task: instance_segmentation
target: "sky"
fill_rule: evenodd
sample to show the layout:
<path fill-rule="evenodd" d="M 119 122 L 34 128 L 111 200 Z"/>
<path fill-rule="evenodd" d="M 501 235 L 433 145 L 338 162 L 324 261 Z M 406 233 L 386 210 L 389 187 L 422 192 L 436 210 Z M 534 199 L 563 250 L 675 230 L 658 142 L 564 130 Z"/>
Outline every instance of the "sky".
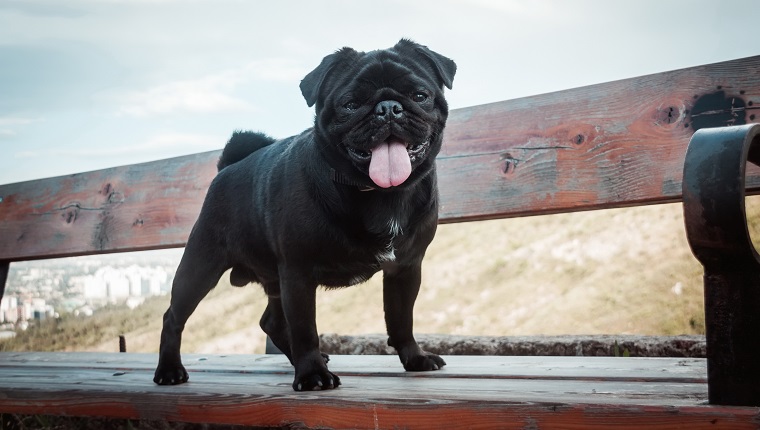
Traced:
<path fill-rule="evenodd" d="M 458 69 L 452 90 L 446 92 L 451 109 L 460 108 L 760 54 L 760 44 L 753 34 L 760 20 L 760 3 L 755 0 L 469 0 L 301 1 L 183 0 L 0 0 L 0 185 L 220 149 L 235 129 L 261 130 L 275 137 L 288 137 L 311 126 L 314 114 L 300 94 L 299 81 L 327 55 L 346 45 L 364 51 L 391 47 L 402 37 L 410 38 L 456 61 Z"/>

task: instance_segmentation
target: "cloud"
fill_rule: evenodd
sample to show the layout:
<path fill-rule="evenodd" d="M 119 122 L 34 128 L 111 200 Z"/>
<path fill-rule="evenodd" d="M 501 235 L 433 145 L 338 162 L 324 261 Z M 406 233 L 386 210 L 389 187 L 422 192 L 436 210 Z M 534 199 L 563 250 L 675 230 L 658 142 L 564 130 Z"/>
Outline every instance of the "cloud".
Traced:
<path fill-rule="evenodd" d="M 159 133 L 137 144 L 80 148 L 68 148 L 40 151 L 21 151 L 14 154 L 16 158 L 70 157 L 75 158 L 98 158 L 131 156 L 138 153 L 143 157 L 150 154 L 148 158 L 155 159 L 162 156 L 172 156 L 181 153 L 193 153 L 220 149 L 224 143 L 224 139 L 215 135 L 184 133 Z"/>
<path fill-rule="evenodd" d="M 311 69 L 289 58 L 271 58 L 262 60 L 251 62 L 242 68 L 240 72 L 250 76 L 256 80 L 278 82 L 299 82 Z"/>
<path fill-rule="evenodd" d="M 104 88 L 110 88 L 122 81 L 126 73 L 111 54 L 90 43 L 73 42 L 59 37 L 48 41 L 37 41 L 30 44 L 0 43 L 0 56 L 2 64 L 0 68 L 0 117 L 13 116 L 52 116 L 56 113 L 89 108 L 92 104 L 91 96 Z M 18 40 L 12 31 L 0 29 L 0 40 Z M 0 14 L 0 22 L 4 21 Z"/>
<path fill-rule="evenodd" d="M 136 150 L 143 151 L 147 150 L 158 151 L 167 151 L 180 152 L 179 149 L 183 152 L 198 152 L 219 149 L 224 145 L 224 140 L 215 135 L 203 134 L 181 133 L 161 133 L 150 138 L 144 143 L 133 146 L 131 150 Z"/>
<path fill-rule="evenodd" d="M 465 1 L 459 0 L 454 2 L 472 7 L 473 6 L 480 6 L 491 10 L 522 16 L 536 16 L 551 9 L 546 2 L 536 1 L 530 2 L 495 0 L 467 0 Z"/>
<path fill-rule="evenodd" d="M 445 3 L 443 9 L 452 10 L 454 14 L 468 17 L 469 18 L 456 24 L 460 25 L 483 26 L 484 20 L 496 18 L 508 21 L 510 25 L 503 27 L 501 34 L 512 33 L 516 24 L 520 26 L 544 25 L 578 17 L 576 2 L 568 2 L 560 0 L 535 0 L 531 1 L 509 0 L 423 0 L 428 3 L 428 8 L 441 8 L 441 2 Z M 415 4 L 425 4 L 420 1 L 415 1 Z M 482 30 L 488 32 L 490 28 Z"/>
<path fill-rule="evenodd" d="M 51 17 L 74 18 L 84 16 L 85 12 L 76 8 L 58 3 L 39 3 L 15 0 L 7 1 L 0 5 L 0 10 L 7 10 L 22 14 L 39 17 Z"/>
<path fill-rule="evenodd" d="M 41 120 L 37 119 L 16 117 L 0 117 L 0 139 L 4 139 L 16 137 L 18 133 L 17 134 L 16 127 L 19 126 L 25 126 L 30 124 Z"/>
<path fill-rule="evenodd" d="M 0 117 L 0 127 L 19 125 L 27 125 L 39 120 L 34 119 L 30 118 L 10 117 Z"/>
<path fill-rule="evenodd" d="M 122 101 L 121 105 L 118 109 L 119 114 L 140 117 L 178 113 L 201 113 L 255 111 L 256 106 L 236 96 L 236 92 L 241 86 L 255 81 L 274 82 L 298 82 L 306 73 L 305 69 L 293 60 L 273 58 L 249 63 L 244 66 L 195 79 L 182 80 L 163 84 L 144 90 L 109 94 L 105 97 Z"/>
<path fill-rule="evenodd" d="M 180 81 L 161 85 L 142 91 L 129 92 L 120 96 L 127 101 L 119 109 L 119 113 L 138 117 L 179 112 L 202 113 L 248 110 L 253 108 L 250 104 L 229 94 L 234 88 L 237 82 L 229 76 L 218 75 L 199 79 Z"/>

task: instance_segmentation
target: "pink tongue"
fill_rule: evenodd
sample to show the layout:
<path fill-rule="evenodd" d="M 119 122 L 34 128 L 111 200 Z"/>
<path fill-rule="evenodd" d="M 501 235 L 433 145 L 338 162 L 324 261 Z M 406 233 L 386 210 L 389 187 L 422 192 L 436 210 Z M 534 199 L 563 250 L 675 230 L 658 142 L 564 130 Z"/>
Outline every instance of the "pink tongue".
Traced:
<path fill-rule="evenodd" d="M 369 176 L 375 184 L 382 188 L 387 188 L 393 186 L 398 186 L 408 179 L 411 173 L 411 162 L 404 143 L 399 141 L 391 141 L 382 143 L 372 150 L 372 155 L 369 167 Z"/>

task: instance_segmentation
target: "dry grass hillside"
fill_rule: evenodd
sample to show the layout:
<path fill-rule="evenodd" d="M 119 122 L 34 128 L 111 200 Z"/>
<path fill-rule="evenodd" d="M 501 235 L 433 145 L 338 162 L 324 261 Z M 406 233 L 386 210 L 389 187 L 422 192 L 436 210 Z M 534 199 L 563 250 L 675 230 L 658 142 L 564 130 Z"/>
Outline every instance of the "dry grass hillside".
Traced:
<path fill-rule="evenodd" d="M 424 265 L 422 290 L 416 306 L 415 331 L 421 333 L 445 333 L 467 335 L 608 334 L 683 334 L 704 333 L 701 270 L 686 243 L 680 204 L 673 204 L 458 224 L 443 225 L 428 252 Z M 130 352 L 157 352 L 162 313 L 168 304 L 168 297 L 159 297 L 134 310 L 113 307 L 88 319 L 63 320 L 31 330 L 0 347 L 7 349 L 53 349 L 114 351 L 117 347 L 116 336 L 125 332 Z M 183 350 L 189 352 L 263 353 L 264 337 L 257 323 L 267 301 L 258 286 L 231 288 L 225 276 L 219 286 L 201 304 L 186 326 Z M 380 275 L 364 284 L 343 290 L 321 291 L 318 295 L 318 325 L 321 333 L 359 334 L 384 332 Z M 760 213 L 760 200 L 748 200 L 748 213 Z M 752 217 L 750 225 L 760 227 L 760 217 Z"/>
<path fill-rule="evenodd" d="M 446 225 L 442 225 L 424 263 L 423 285 L 416 309 L 415 328 L 417 332 L 483 335 L 571 334 L 622 333 L 663 334 L 697 333 L 703 331 L 701 268 L 691 255 L 686 243 L 679 204 Z M 261 352 L 264 336 L 257 323 L 267 301 L 258 287 L 233 288 L 223 279 L 221 285 L 202 303 L 186 329 L 186 350 L 201 352 Z M 381 275 L 364 284 L 341 290 L 321 291 L 318 296 L 318 324 L 320 332 L 345 334 L 382 333 L 384 329 L 382 306 Z M 155 327 L 128 335 L 131 349 L 156 350 L 160 317 L 156 315 Z M 111 340 L 103 347 L 114 348 Z"/>

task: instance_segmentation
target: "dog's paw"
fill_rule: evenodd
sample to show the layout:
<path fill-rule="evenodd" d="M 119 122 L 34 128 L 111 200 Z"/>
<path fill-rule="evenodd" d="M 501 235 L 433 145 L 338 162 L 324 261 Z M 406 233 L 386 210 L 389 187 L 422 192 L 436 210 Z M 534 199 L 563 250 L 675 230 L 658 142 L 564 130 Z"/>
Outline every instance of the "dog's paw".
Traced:
<path fill-rule="evenodd" d="M 329 355 L 325 353 L 322 352 L 320 353 L 323 359 L 325 364 L 329 363 L 330 359 Z"/>
<path fill-rule="evenodd" d="M 323 390 L 336 388 L 341 385 L 340 377 L 325 369 L 325 370 L 301 376 L 296 375 L 293 385 L 293 389 L 296 391 L 304 391 Z"/>
<path fill-rule="evenodd" d="M 438 370 L 447 364 L 445 362 L 442 358 L 435 354 L 429 353 L 423 353 L 423 354 L 414 356 L 410 358 L 403 364 L 406 371 L 425 371 Z"/>
<path fill-rule="evenodd" d="M 187 371 L 181 364 L 173 366 L 165 365 L 160 365 L 156 370 L 153 381 L 159 385 L 175 385 L 187 382 L 189 378 Z"/>

